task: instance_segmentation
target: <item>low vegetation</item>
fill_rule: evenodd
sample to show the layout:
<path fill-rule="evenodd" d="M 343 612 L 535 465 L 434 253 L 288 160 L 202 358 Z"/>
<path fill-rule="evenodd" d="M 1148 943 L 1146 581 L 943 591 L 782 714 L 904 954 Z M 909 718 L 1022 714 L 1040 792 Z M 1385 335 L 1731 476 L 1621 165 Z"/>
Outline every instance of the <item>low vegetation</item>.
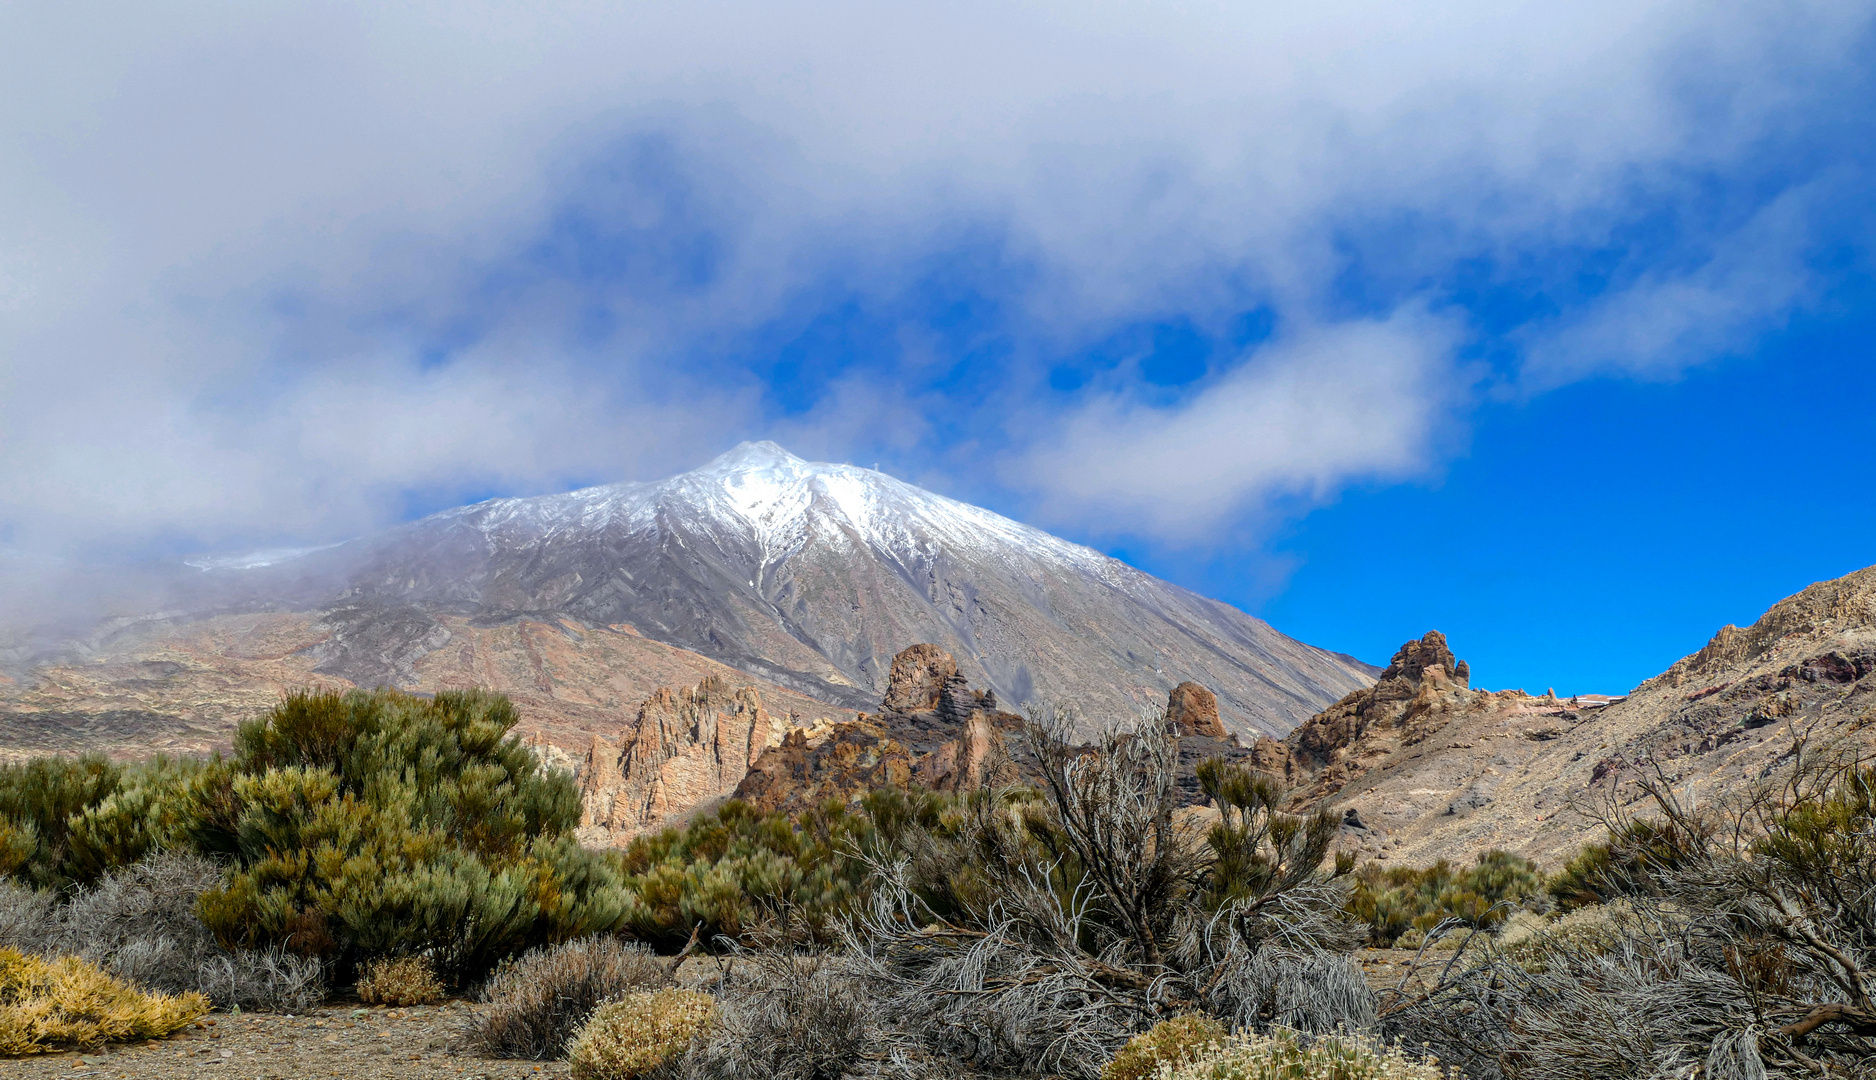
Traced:
<path fill-rule="evenodd" d="M 1217 1020 L 1202 1014 L 1185 1014 L 1161 1022 L 1145 1032 L 1131 1038 L 1101 1071 L 1101 1080 L 1156 1080 L 1162 1069 L 1175 1069 L 1191 1062 L 1208 1051 L 1225 1043 L 1230 1031 Z"/>
<path fill-rule="evenodd" d="M 1194 1056 L 1159 1073 L 1160 1080 L 1446 1080 L 1448 1073 L 1434 1060 L 1361 1036 L 1333 1034 L 1311 1038 L 1294 1031 L 1278 1029 L 1266 1034 L 1245 1034 L 1199 1050 Z"/>
<path fill-rule="evenodd" d="M 679 988 L 631 993 L 596 1010 L 569 1047 L 567 1057 L 575 1080 L 641 1080 L 655 1075 L 686 1052 L 695 1036 L 708 1024 L 716 1010 L 715 1000 L 708 994 Z"/>
<path fill-rule="evenodd" d="M 165 1037 L 209 1012 L 209 1001 L 197 992 L 174 996 L 146 993 L 77 957 L 46 958 L 0 948 L 0 1056 L 23 1056 L 72 1046 L 89 1047 L 105 1043 Z"/>
<path fill-rule="evenodd" d="M 485 1053 L 495 1057 L 545 1060 L 563 1057 L 568 1043 L 598 1006 L 637 991 L 664 988 L 672 982 L 672 965 L 660 959 L 646 946 L 609 937 L 590 937 L 534 950 L 499 967 L 480 992 L 486 1005 L 469 1033 L 472 1041 Z"/>
<path fill-rule="evenodd" d="M 364 964 L 353 991 L 362 1003 L 402 1007 L 435 1004 L 447 999 L 447 991 L 436 975 L 428 959 L 420 956 L 380 957 Z"/>
<path fill-rule="evenodd" d="M 1116 1080 L 1435 1078 L 1450 1066 L 1472 1080 L 1585 1080 L 1613 1076 L 1747 1080 L 1868 1075 L 1876 1028 L 1876 772 L 1857 762 L 1809 762 L 1733 804 L 1683 807 L 1659 778 L 1648 816 L 1621 819 L 1550 879 L 1519 856 L 1492 851 L 1470 864 L 1397 869 L 1331 858 L 1335 817 L 1291 814 L 1271 778 L 1213 761 L 1198 770 L 1215 818 L 1177 813 L 1177 744 L 1157 720 L 1074 741 L 1075 717 L 1035 714 L 1024 735 L 1035 784 L 951 795 L 889 790 L 788 818 L 734 802 L 616 852 L 589 852 L 573 841 L 577 793 L 514 738 L 514 708 L 496 695 L 297 694 L 239 732 L 231 755 L 203 761 L 48 759 L 0 768 L 0 1053 L 163 1035 L 212 1007 L 303 1011 L 335 984 L 368 1003 L 415 1004 L 469 991 L 484 1002 L 468 1041 L 487 1055 L 572 1061 L 580 1077 L 775 1080 L 1000 1076 Z M 1420 949 L 1414 974 L 1380 994 L 1353 960 L 1362 944 Z M 675 986 L 678 952 L 712 954 L 703 991 Z"/>

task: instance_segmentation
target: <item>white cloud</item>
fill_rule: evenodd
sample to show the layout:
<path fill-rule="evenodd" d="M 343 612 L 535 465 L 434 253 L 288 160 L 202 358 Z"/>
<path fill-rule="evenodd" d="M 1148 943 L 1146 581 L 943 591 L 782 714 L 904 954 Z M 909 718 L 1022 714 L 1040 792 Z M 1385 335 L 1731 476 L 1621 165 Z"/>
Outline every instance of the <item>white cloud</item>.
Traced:
<path fill-rule="evenodd" d="M 1015 467 L 1017 480 L 1049 493 L 1051 512 L 1104 523 L 1107 531 L 1186 539 L 1202 536 L 1273 497 L 1319 501 L 1353 480 L 1393 480 L 1420 474 L 1433 464 L 1454 412 L 1470 393 L 1468 381 L 1448 359 L 1458 328 L 1411 306 L 1383 320 L 1362 320 L 1305 329 L 1268 344 L 1182 406 L 1159 408 L 1138 405 L 1122 394 L 1098 398 L 1068 420 L 1057 434 Z"/>
<path fill-rule="evenodd" d="M 1041 484 L 1061 515 L 1135 506 L 1185 536 L 1220 518 L 1156 496 L 1205 486 L 1239 507 L 1282 492 L 1324 495 L 1351 478 L 1412 475 L 1438 454 L 1429 432 L 1454 411 L 1453 324 L 1411 311 L 1368 321 L 1335 314 L 1334 293 L 1353 256 L 1404 305 L 1457 258 L 1520 258 L 1600 243 L 1637 208 L 1750 162 L 1763 144 L 1825 117 L 1861 63 L 1869 3 L 1477 3 L 1431 9 L 1377 2 L 1233 5 L 554 4 L 15 5 L 0 11 L 0 538 L 45 549 L 136 543 L 317 542 L 397 516 L 410 495 L 537 487 L 672 468 L 767 423 L 756 380 L 708 357 L 816 290 L 890 298 L 965 234 L 1000 239 L 977 281 L 1034 351 L 1084 341 L 1132 318 L 1215 318 L 1252 299 L 1277 311 L 1286 336 L 1167 415 L 1107 386 L 1038 442 L 1101 449 L 1100 430 L 1123 432 L 1133 452 L 1108 451 L 1112 477 L 1092 477 L 1052 449 L 1019 458 L 1010 475 Z M 1728 297 L 1759 297 L 1763 326 L 1804 287 L 1754 284 L 1755 245 L 1783 242 L 1769 225 L 1688 276 L 1640 270 L 1594 311 L 1570 312 L 1531 341 L 1546 370 L 1570 378 L 1616 334 L 1647 369 L 1717 347 L 1710 313 Z M 600 271 L 546 255 L 569 207 L 616 234 Z M 822 402 L 917 399 L 885 375 L 834 377 Z M 1410 245 L 1386 241 L 1399 220 L 1422 223 Z M 1689 314 L 1651 327 L 1637 314 L 1667 307 Z"/>

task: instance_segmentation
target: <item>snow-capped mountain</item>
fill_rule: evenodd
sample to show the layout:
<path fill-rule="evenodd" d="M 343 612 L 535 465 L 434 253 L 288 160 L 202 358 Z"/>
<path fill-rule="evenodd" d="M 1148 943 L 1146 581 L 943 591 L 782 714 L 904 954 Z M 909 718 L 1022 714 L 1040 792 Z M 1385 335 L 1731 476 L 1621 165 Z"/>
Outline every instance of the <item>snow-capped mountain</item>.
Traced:
<path fill-rule="evenodd" d="M 767 442 L 744 444 L 699 469 L 657 483 L 610 485 L 539 498 L 495 500 L 448 511 L 313 559 L 346 558 L 347 585 L 322 606 L 334 631 L 323 670 L 363 683 L 398 682 L 419 658 L 447 645 L 451 632 L 438 617 L 466 617 L 479 626 L 520 619 L 568 622 L 570 633 L 602 629 L 638 634 L 701 654 L 830 703 L 861 708 L 877 704 L 894 652 L 919 641 L 934 642 L 956 655 L 972 685 L 992 688 L 1006 704 L 1073 698 L 1094 713 L 1129 715 L 1189 678 L 1215 690 L 1225 723 L 1244 733 L 1282 733 L 1374 676 L 1366 664 L 1291 640 L 1255 618 L 1167 583 L 1090 549 L 864 468 L 804 461 Z"/>

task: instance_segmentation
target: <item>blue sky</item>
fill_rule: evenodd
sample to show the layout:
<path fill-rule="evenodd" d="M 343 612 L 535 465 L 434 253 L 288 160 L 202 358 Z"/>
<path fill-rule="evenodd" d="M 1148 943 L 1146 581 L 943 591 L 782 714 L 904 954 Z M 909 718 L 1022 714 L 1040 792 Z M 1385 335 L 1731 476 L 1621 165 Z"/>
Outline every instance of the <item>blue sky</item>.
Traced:
<path fill-rule="evenodd" d="M 1442 628 L 1486 686 L 1619 691 L 1808 582 L 1872 563 L 1872 422 L 1871 3 L 1104 5 L 786 6 L 737 1 L 683 5 L 578 4 L 11 6 L 0 16 L 0 545 L 33 567 L 323 543 L 477 497 L 667 475 L 748 438 L 773 438 L 804 456 L 865 463 L 1092 544 L 1269 618 L 1286 632 L 1381 663 L 1404 637 Z M 59 594 L 39 570 L 0 589 L 0 604 L 29 617 Z"/>

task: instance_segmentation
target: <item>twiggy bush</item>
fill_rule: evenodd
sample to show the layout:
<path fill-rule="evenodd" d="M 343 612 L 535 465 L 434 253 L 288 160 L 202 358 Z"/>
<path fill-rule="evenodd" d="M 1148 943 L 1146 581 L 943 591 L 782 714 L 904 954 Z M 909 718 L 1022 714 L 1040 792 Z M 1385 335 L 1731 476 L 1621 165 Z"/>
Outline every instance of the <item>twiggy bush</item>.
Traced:
<path fill-rule="evenodd" d="M 718 1012 L 685 1064 L 687 1080 L 833 1080 L 892 1072 L 892 1049 L 881 1036 L 882 1027 L 889 1024 L 882 1002 L 866 985 L 864 968 L 837 954 L 802 955 L 780 948 L 738 953 L 728 976 L 717 989 Z"/>
<path fill-rule="evenodd" d="M 52 960 L 0 948 L 0 1056 L 18 1056 L 46 1052 L 70 1045 L 90 1047 L 105 1043 L 165 1037 L 209 1012 L 209 1001 L 198 992 L 173 997 L 143 993 L 76 956 Z"/>
<path fill-rule="evenodd" d="M 1290 1030 L 1278 1029 L 1266 1035 L 1243 1035 L 1205 1049 L 1191 1059 L 1159 1073 L 1160 1080 L 1446 1080 L 1449 1074 L 1436 1062 L 1360 1036 L 1326 1035 L 1310 1038 Z"/>
<path fill-rule="evenodd" d="M 0 948 L 9 948 L 23 952 L 34 952 L 52 937 L 57 924 L 58 898 L 52 891 L 36 889 L 18 883 L 0 880 Z"/>
<path fill-rule="evenodd" d="M 203 992 L 219 1007 L 269 1011 L 303 1011 L 324 998 L 323 971 L 316 960 L 275 950 L 228 949 L 219 944 L 195 913 L 200 896 L 220 882 L 220 868 L 197 856 L 171 853 L 155 855 L 106 875 L 53 911 L 44 937 L 30 947 L 35 951 L 79 955 L 144 988 L 170 993 Z"/>
<path fill-rule="evenodd" d="M 362 1003 L 398 1006 L 429 1005 L 443 1001 L 447 994 L 426 957 L 412 956 L 378 958 L 367 962 L 355 986 L 356 995 Z"/>
<path fill-rule="evenodd" d="M 659 1075 L 680 1058 L 715 1012 L 715 1000 L 705 993 L 678 989 L 636 992 L 598 1008 L 567 1050 L 572 1074 L 577 1080 L 641 1080 Z"/>
<path fill-rule="evenodd" d="M 1660 815 L 1646 830 L 1615 822 L 1606 861 L 1628 900 L 1574 914 L 1579 924 L 1502 948 L 1489 947 L 1449 964 L 1432 989 L 1390 1011 L 1385 1026 L 1406 1041 L 1430 1044 L 1477 1080 L 1585 1080 L 1614 1076 L 1699 1076 L 1708 1080 L 1752 1080 L 1790 1076 L 1865 1076 L 1876 1055 L 1876 839 L 1876 771 L 1801 764 L 1786 779 L 1750 792 L 1738 802 L 1694 811 L 1679 803 L 1664 777 L 1643 783 Z M 1663 837 L 1671 846 L 1671 858 L 1659 858 Z"/>
<path fill-rule="evenodd" d="M 644 946 L 601 935 L 534 950 L 498 969 L 484 986 L 480 995 L 486 1006 L 470 1032 L 471 1042 L 489 1056 L 541 1060 L 562 1058 L 569 1041 L 598 1006 L 630 993 L 665 987 L 671 982 L 671 969 Z"/>
<path fill-rule="evenodd" d="M 870 856 L 875 877 L 870 901 L 846 942 L 889 1021 L 882 1038 L 908 1056 L 924 1051 L 986 1071 L 1046 1073 L 1093 1078 L 1127 1039 L 1173 1012 L 1205 1012 L 1235 1027 L 1263 1028 L 1280 1022 L 1328 1030 L 1373 1022 L 1376 1000 L 1345 954 L 1362 936 L 1343 914 L 1346 863 L 1323 867 L 1338 824 L 1327 812 L 1301 817 L 1282 812 L 1282 791 L 1267 777 L 1212 762 L 1200 767 L 1200 784 L 1220 810 L 1220 823 L 1201 833 L 1176 814 L 1177 742 L 1157 715 L 1130 729 L 1111 729 L 1086 746 L 1071 742 L 1072 718 L 1037 714 L 1028 727 L 1029 748 L 1045 779 L 1042 796 L 983 792 L 952 805 L 936 824 L 909 826 L 883 856 Z"/>
<path fill-rule="evenodd" d="M 1101 1080 L 1156 1080 L 1163 1068 L 1171 1069 L 1190 1062 L 1203 1053 L 1225 1042 L 1229 1035 L 1228 1030 L 1216 1020 L 1201 1014 L 1187 1014 L 1161 1022 L 1146 1032 L 1131 1038 L 1101 1071 Z"/>

